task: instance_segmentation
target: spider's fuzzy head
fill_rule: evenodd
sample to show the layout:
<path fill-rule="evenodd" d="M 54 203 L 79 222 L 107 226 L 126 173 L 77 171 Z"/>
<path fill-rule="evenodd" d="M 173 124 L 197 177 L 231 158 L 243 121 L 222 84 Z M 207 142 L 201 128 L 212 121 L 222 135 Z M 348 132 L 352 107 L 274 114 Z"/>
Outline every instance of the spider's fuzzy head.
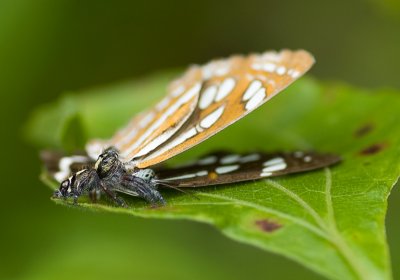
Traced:
<path fill-rule="evenodd" d="M 117 167 L 121 165 L 118 152 L 115 148 L 111 147 L 111 148 L 106 149 L 98 158 L 95 164 L 95 168 L 100 178 L 103 178 L 107 176 L 114 171 Z"/>

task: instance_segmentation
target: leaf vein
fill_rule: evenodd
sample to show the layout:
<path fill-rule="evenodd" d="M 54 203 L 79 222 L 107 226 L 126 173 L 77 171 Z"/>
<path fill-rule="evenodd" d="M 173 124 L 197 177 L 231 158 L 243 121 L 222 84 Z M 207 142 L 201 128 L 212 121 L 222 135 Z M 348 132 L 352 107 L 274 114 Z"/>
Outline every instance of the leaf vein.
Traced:
<path fill-rule="evenodd" d="M 250 202 L 235 198 L 214 194 L 202 192 L 198 192 L 197 195 L 225 200 L 227 200 L 235 203 L 241 205 L 256 209 L 269 214 L 273 214 L 280 217 L 291 221 L 311 231 L 329 241 L 329 238 L 324 231 L 311 224 L 306 221 L 294 216 L 282 212 L 256 203 Z"/>

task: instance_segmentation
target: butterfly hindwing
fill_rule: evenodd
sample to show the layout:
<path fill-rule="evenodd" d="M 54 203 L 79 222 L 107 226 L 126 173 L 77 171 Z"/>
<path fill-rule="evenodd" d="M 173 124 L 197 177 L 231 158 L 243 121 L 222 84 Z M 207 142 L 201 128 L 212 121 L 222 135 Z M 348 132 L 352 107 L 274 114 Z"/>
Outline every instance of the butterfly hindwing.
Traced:
<path fill-rule="evenodd" d="M 234 154 L 223 152 L 218 152 L 206 156 L 190 164 L 174 168 L 156 170 L 157 176 L 160 184 L 171 185 L 177 187 L 198 187 L 210 185 L 224 184 L 244 181 L 255 180 L 262 178 L 277 176 L 295 173 L 312 170 L 337 163 L 341 159 L 337 156 L 328 154 L 321 154 L 310 152 L 278 153 L 265 153 L 257 152 L 246 154 Z"/>

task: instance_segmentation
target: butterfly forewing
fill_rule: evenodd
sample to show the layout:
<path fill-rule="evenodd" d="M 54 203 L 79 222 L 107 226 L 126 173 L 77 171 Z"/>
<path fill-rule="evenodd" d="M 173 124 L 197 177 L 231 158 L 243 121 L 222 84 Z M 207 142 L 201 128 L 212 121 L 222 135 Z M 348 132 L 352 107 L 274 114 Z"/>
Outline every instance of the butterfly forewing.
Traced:
<path fill-rule="evenodd" d="M 189 118 L 172 137 L 147 154 L 132 155 L 138 168 L 148 167 L 168 159 L 198 144 L 249 113 L 274 96 L 306 72 L 312 65 L 314 61 L 313 57 L 305 51 L 293 51 L 285 50 L 278 53 L 270 51 L 260 55 L 251 55 L 246 57 L 234 56 L 228 59 L 211 62 L 201 68 L 203 83 L 197 105 Z"/>
<path fill-rule="evenodd" d="M 167 186 L 182 187 L 197 187 L 238 182 L 283 175 L 312 170 L 337 163 L 341 159 L 335 155 L 299 152 L 289 153 L 260 153 L 258 152 L 240 155 L 218 152 L 204 157 L 189 165 L 168 169 L 160 169 L 156 171 L 159 182 Z"/>

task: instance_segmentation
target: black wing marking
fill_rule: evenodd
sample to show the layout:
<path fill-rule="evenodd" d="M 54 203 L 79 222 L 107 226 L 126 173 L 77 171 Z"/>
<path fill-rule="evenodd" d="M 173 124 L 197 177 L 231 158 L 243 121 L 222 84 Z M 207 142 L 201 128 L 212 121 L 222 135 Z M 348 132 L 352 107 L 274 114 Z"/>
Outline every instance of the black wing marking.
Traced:
<path fill-rule="evenodd" d="M 95 162 L 91 158 L 84 154 L 79 155 L 67 156 L 65 154 L 53 151 L 44 150 L 40 153 L 40 157 L 42 161 L 45 165 L 47 171 L 53 178 L 59 182 L 61 182 L 68 178 L 72 173 L 75 173 L 87 167 L 94 166 Z"/>
<path fill-rule="evenodd" d="M 210 185 L 224 184 L 245 181 L 253 180 L 313 170 L 332 165 L 340 161 L 340 157 L 332 154 L 322 154 L 311 152 L 298 152 L 289 153 L 266 153 L 256 152 L 242 155 L 223 152 L 219 152 L 208 155 L 190 164 L 174 168 L 156 170 L 158 182 L 162 185 L 178 187 L 198 187 Z"/>

